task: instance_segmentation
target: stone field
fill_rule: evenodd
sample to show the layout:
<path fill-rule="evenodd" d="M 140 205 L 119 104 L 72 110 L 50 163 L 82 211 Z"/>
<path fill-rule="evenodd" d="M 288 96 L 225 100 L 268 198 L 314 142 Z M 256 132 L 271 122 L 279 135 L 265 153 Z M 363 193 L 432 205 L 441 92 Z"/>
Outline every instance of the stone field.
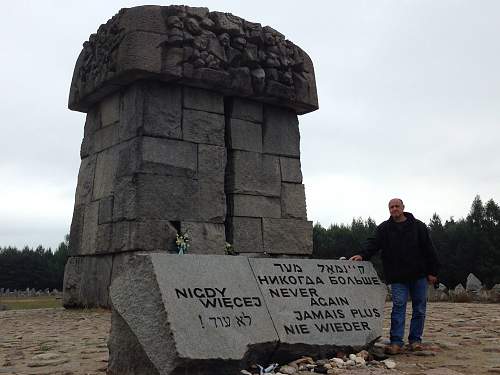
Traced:
<path fill-rule="evenodd" d="M 106 344 L 109 333 L 111 314 L 105 310 L 84 310 L 41 309 L 37 310 L 0 311 L 0 374 L 75 375 L 106 374 L 108 352 Z M 380 366 L 346 369 L 333 369 L 331 373 L 356 375 L 369 374 L 476 375 L 500 373 L 500 304 L 491 304 L 430 303 L 425 335 L 426 345 L 424 352 L 400 354 L 391 358 L 396 362 L 396 368 L 389 370 Z M 390 302 L 385 307 L 384 338 L 388 337 Z M 308 375 L 310 371 L 300 371 L 295 374 Z M 258 373 L 258 369 L 245 369 L 253 373 Z"/>

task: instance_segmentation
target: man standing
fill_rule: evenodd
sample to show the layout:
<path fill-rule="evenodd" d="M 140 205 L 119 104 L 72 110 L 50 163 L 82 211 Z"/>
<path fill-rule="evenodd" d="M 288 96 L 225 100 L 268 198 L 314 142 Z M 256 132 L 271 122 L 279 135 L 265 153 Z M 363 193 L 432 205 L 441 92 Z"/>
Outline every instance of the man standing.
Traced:
<path fill-rule="evenodd" d="M 390 345 L 385 348 L 386 354 L 396 354 L 400 352 L 404 344 L 403 340 L 405 324 L 406 306 L 409 294 L 412 301 L 412 315 L 408 340 L 412 351 L 422 350 L 421 342 L 424 326 L 426 309 L 427 283 L 436 284 L 439 265 L 435 249 L 429 236 L 427 226 L 408 212 L 404 212 L 404 205 L 402 199 L 394 198 L 389 201 L 390 218 L 378 226 L 374 237 L 369 239 L 365 248 L 359 255 L 354 255 L 349 259 L 355 261 L 368 260 L 380 250 L 386 282 L 391 285 L 393 306 L 391 316 Z"/>

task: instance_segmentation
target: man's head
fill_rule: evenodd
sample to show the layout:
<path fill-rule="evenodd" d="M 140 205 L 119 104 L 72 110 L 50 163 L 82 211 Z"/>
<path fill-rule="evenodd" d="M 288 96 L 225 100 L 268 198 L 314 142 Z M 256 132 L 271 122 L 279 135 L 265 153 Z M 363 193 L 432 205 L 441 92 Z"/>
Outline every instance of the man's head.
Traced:
<path fill-rule="evenodd" d="M 404 215 L 404 206 L 403 201 L 399 198 L 394 198 L 390 200 L 388 205 L 390 213 L 391 216 L 394 221 L 399 222 L 403 221 L 407 218 Z"/>

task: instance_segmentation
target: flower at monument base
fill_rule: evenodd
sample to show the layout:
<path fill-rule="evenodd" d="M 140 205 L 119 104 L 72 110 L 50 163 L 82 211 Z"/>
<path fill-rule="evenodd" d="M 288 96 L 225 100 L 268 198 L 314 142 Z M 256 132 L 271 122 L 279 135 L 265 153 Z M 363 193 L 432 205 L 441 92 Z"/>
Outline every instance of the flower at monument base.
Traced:
<path fill-rule="evenodd" d="M 190 239 L 187 233 L 187 232 L 183 233 L 180 233 L 182 234 L 177 233 L 175 242 L 177 247 L 177 251 L 179 255 L 185 254 L 188 250 L 190 245 Z"/>
<path fill-rule="evenodd" d="M 233 245 L 227 242 L 225 244 L 225 254 L 228 255 L 236 255 L 236 253 L 234 249 Z"/>

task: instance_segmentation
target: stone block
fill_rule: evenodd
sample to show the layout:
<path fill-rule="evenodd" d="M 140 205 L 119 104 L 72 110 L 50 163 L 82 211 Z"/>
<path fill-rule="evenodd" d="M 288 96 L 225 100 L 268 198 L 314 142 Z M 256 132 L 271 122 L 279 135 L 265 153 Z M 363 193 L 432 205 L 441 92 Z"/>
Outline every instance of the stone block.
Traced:
<path fill-rule="evenodd" d="M 193 110 L 183 110 L 183 120 L 182 124 L 183 138 L 186 141 L 223 146 L 225 145 L 225 123 L 223 115 L 201 111 Z"/>
<path fill-rule="evenodd" d="M 93 154 L 94 152 L 94 143 L 95 133 L 100 127 L 100 119 L 99 106 L 97 105 L 88 111 L 86 118 L 84 129 L 84 135 L 81 146 L 80 153 L 81 158 L 83 159 Z"/>
<path fill-rule="evenodd" d="M 113 93 L 101 101 L 100 104 L 101 126 L 105 127 L 120 121 L 120 93 Z"/>
<path fill-rule="evenodd" d="M 144 94 L 144 103 L 143 134 L 159 137 L 165 137 L 177 139 L 181 139 L 182 135 L 181 128 L 182 104 L 182 89 L 178 86 L 173 85 L 148 83 L 143 86 Z"/>
<path fill-rule="evenodd" d="M 152 74 L 160 74 L 162 71 L 162 48 L 158 48 L 165 39 L 165 36 L 149 32 L 135 31 L 124 36 L 119 46 L 117 53 L 117 75 L 122 74 L 121 82 L 123 85 L 135 81 L 137 76 L 148 76 Z M 134 71 L 136 74 L 129 74 Z"/>
<path fill-rule="evenodd" d="M 226 165 L 226 151 L 225 147 L 215 146 L 212 145 L 198 144 L 198 178 L 208 180 L 213 180 L 224 184 Z"/>
<path fill-rule="evenodd" d="M 258 217 L 261 218 L 263 217 L 268 218 L 280 218 L 281 216 L 280 198 L 251 195 L 233 194 L 229 196 L 229 204 L 231 216 Z"/>
<path fill-rule="evenodd" d="M 272 155 L 265 155 L 260 153 L 234 150 L 230 154 L 230 158 L 229 175 L 227 179 L 227 191 L 233 193 L 239 193 L 257 195 L 274 196 L 279 197 L 281 192 L 281 178 L 279 162 L 279 157 Z"/>
<path fill-rule="evenodd" d="M 96 253 L 98 218 L 98 213 L 99 203 L 97 200 L 86 205 L 85 208 L 81 245 L 79 249 L 78 255 L 83 255 L 94 254 Z"/>
<path fill-rule="evenodd" d="M 175 242 L 177 231 L 170 221 L 160 220 L 148 220 L 144 221 L 122 221 L 113 223 L 112 252 L 132 251 L 175 251 Z"/>
<path fill-rule="evenodd" d="M 134 220 L 138 219 L 151 220 L 191 220 L 195 221 L 199 219 L 200 205 L 199 182 L 193 179 L 184 177 L 143 174 L 138 174 L 133 177 L 122 179 L 117 185 L 114 201 L 114 216 L 115 220 Z"/>
<path fill-rule="evenodd" d="M 370 262 L 362 262 L 298 259 L 265 259 L 251 258 L 249 262 L 267 305 L 280 339 L 280 344 L 272 360 L 276 360 L 283 355 L 299 357 L 305 353 L 314 357 L 319 355 L 329 357 L 328 353 L 335 352 L 341 347 L 350 347 L 359 350 L 383 334 L 383 318 L 386 289 Z"/>
<path fill-rule="evenodd" d="M 230 119 L 229 122 L 228 135 L 229 145 L 230 149 L 251 151 L 262 153 L 262 125 L 260 124 L 238 119 Z"/>
<path fill-rule="evenodd" d="M 300 138 L 297 115 L 293 111 L 286 109 L 267 105 L 269 106 L 265 106 L 265 118 L 263 126 L 263 153 L 274 154 L 283 156 L 300 157 Z"/>
<path fill-rule="evenodd" d="M 144 83 L 134 83 L 125 89 L 122 94 L 122 100 L 120 116 L 120 141 L 128 140 L 142 134 L 143 129 L 144 107 Z"/>
<path fill-rule="evenodd" d="M 281 178 L 283 182 L 302 183 L 302 176 L 300 159 L 284 157 L 280 157 Z"/>
<path fill-rule="evenodd" d="M 263 104 L 255 101 L 236 97 L 232 101 L 231 118 L 237 119 L 259 123 L 262 123 L 263 119 Z"/>
<path fill-rule="evenodd" d="M 72 220 L 70 228 L 69 249 L 69 256 L 80 254 L 81 250 L 82 242 L 83 228 L 85 212 L 85 203 L 80 205 L 75 205 L 73 212 Z"/>
<path fill-rule="evenodd" d="M 123 143 L 103 151 L 97 155 L 96 171 L 95 172 L 93 194 L 93 199 L 97 200 L 105 197 L 111 195 L 114 190 L 115 178 L 117 174 L 120 151 L 127 145 Z"/>
<path fill-rule="evenodd" d="M 127 263 L 127 270 L 111 284 L 110 293 L 114 313 L 112 319 L 118 315 L 123 319 L 119 323 L 113 322 L 109 343 L 110 358 L 108 371 L 112 374 L 129 374 L 136 364 L 146 362 L 160 374 L 192 373 L 207 374 L 211 368 L 213 374 L 215 359 L 218 373 L 235 373 L 251 363 L 267 363 L 276 345 L 277 336 L 246 258 L 202 255 L 188 255 L 150 254 L 136 256 Z M 137 350 L 139 346 L 146 354 L 136 358 L 141 351 L 127 355 L 128 351 Z M 138 344 L 130 347 L 129 337 L 135 337 Z"/>
<path fill-rule="evenodd" d="M 133 84 L 124 91 L 122 99 L 121 114 L 120 139 L 125 140 L 130 139 L 138 135 L 147 135 L 157 137 L 164 137 L 176 139 L 181 139 L 182 93 L 180 86 L 148 81 L 144 82 Z"/>
<path fill-rule="evenodd" d="M 95 247 L 94 254 L 107 254 L 111 252 L 112 239 L 113 229 L 113 224 L 109 223 L 105 223 L 103 224 L 98 224 L 97 229 Z"/>
<path fill-rule="evenodd" d="M 283 183 L 281 193 L 281 202 L 282 218 L 292 218 L 307 219 L 306 208 L 305 194 L 304 185 L 301 184 Z"/>
<path fill-rule="evenodd" d="M 94 135 L 94 152 L 98 153 L 113 146 L 118 144 L 120 141 L 120 125 L 119 121 L 102 128 L 96 131 Z"/>
<path fill-rule="evenodd" d="M 229 235 L 228 242 L 233 245 L 235 252 L 240 253 L 263 253 L 262 224 L 262 218 L 237 217 L 229 217 L 228 228 Z"/>
<path fill-rule="evenodd" d="M 216 223 L 190 222 L 182 221 L 180 229 L 181 233 L 188 233 L 190 240 L 190 245 L 188 253 L 193 254 L 214 254 L 225 255 L 225 245 L 226 241 L 225 236 L 225 227 L 223 223 L 218 224 Z"/>
<path fill-rule="evenodd" d="M 185 108 L 215 113 L 220 114 L 224 114 L 224 100 L 223 95 L 217 93 L 213 91 L 197 88 L 187 87 L 187 85 L 184 89 L 184 100 L 183 104 Z"/>
<path fill-rule="evenodd" d="M 264 249 L 267 253 L 274 254 L 295 254 L 308 255 L 312 254 L 313 243 L 312 238 L 312 222 L 303 220 L 293 219 L 284 219 L 264 218 L 262 219 Z"/>
<path fill-rule="evenodd" d="M 195 177 L 197 169 L 197 145 L 193 143 L 169 139 L 149 137 L 138 137 L 126 143 L 120 152 L 119 157 L 117 177 L 131 176 L 137 173 L 144 173 L 174 176 Z"/>
<path fill-rule="evenodd" d="M 65 308 L 100 307 L 109 308 L 109 295 L 108 290 L 110 282 L 112 265 L 112 255 L 105 256 L 96 256 L 70 257 L 66 263 L 63 290 L 63 304 Z"/>
<path fill-rule="evenodd" d="M 94 179 L 97 158 L 94 154 L 94 156 L 89 156 L 81 160 L 75 196 L 75 205 L 79 205 L 89 203 L 92 199 Z"/>
<path fill-rule="evenodd" d="M 226 197 L 224 189 L 224 183 L 221 181 L 217 181 L 210 179 L 199 179 L 199 193 L 197 201 L 198 202 L 197 211 L 195 216 L 201 221 L 220 223 L 224 223 L 227 214 L 226 203 Z"/>
<path fill-rule="evenodd" d="M 113 196 L 107 196 L 109 197 L 102 198 L 99 202 L 98 223 L 101 224 L 108 223 L 112 222 L 113 218 Z"/>

